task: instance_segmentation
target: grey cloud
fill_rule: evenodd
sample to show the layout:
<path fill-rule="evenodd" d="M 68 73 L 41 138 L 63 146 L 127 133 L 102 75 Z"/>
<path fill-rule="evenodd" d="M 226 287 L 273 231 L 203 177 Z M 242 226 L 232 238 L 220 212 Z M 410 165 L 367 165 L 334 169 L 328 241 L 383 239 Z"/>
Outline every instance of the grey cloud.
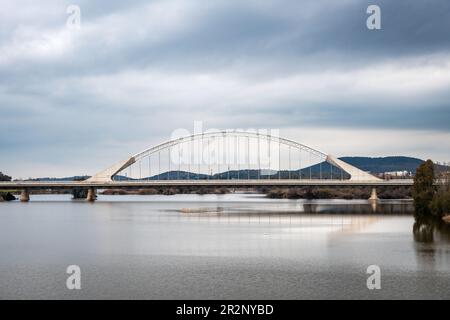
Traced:
<path fill-rule="evenodd" d="M 173 72 L 195 72 L 231 68 L 234 72 L 241 73 L 247 70 L 268 69 L 272 73 L 291 73 L 307 69 L 334 68 L 350 68 L 378 62 L 385 59 L 397 59 L 402 56 L 411 56 L 450 50 L 450 40 L 447 33 L 450 28 L 450 2 L 443 0 L 434 1 L 432 6 L 424 1 L 377 1 L 382 9 L 383 30 L 375 32 L 365 29 L 365 10 L 370 1 L 272 1 L 264 6 L 258 1 L 216 1 L 212 5 L 210 1 L 197 2 L 190 20 L 174 32 L 155 44 L 148 38 L 162 30 L 146 30 L 146 17 L 139 9 L 139 4 L 125 8 L 123 2 L 103 5 L 89 1 L 80 3 L 83 14 L 83 23 L 93 25 L 104 22 L 103 18 L 113 14 L 126 16 L 141 23 L 133 24 L 131 29 L 126 20 L 118 20 L 114 26 L 103 24 L 103 31 L 75 40 L 75 49 L 61 59 L 44 63 L 45 69 L 31 64 L 20 68 L 13 66 L 12 72 L 27 72 L 31 69 L 39 74 L 50 76 L 68 74 L 74 75 L 86 73 L 112 73 L 123 68 L 138 68 L 152 67 Z M 108 43 L 107 38 L 111 28 L 124 31 L 114 43 Z M 139 25 L 143 26 L 142 35 L 137 35 Z"/>
<path fill-rule="evenodd" d="M 85 154 L 106 151 L 116 157 L 115 145 L 120 145 L 127 152 L 144 143 L 151 143 L 169 135 L 177 127 L 191 127 L 194 120 L 203 120 L 213 127 L 317 127 L 433 130 L 450 133 L 450 91 L 436 83 L 431 84 L 423 80 L 424 93 L 403 93 L 401 86 L 390 88 L 388 83 L 373 94 L 360 87 L 361 79 L 336 79 L 330 85 L 321 87 L 321 79 L 326 83 L 329 70 L 352 76 L 354 71 L 375 69 L 394 64 L 397 70 L 415 68 L 420 72 L 450 73 L 448 62 L 450 55 L 450 2 L 443 0 L 432 1 L 380 0 L 375 2 L 382 8 L 382 30 L 373 32 L 365 29 L 366 7 L 374 1 L 347 0 L 343 1 L 320 0 L 240 1 L 235 0 L 201 1 L 175 1 L 176 19 L 169 15 L 156 21 L 149 17 L 151 6 L 168 5 L 174 1 L 98 2 L 84 0 L 78 2 L 82 10 L 82 31 L 77 35 L 64 38 L 67 1 L 18 2 L 10 4 L 5 13 L 1 14 L 0 50 L 0 107 L 2 123 L 0 145 L 2 152 L 0 164 L 4 164 L 4 157 L 28 152 L 35 157 L 51 158 L 58 149 L 62 158 L 73 150 L 84 150 Z M 24 42 L 38 40 L 44 44 L 43 53 L 31 54 L 32 50 L 20 49 Z M 317 89 L 308 94 L 306 79 L 292 84 L 282 82 L 297 76 L 316 82 Z M 46 41 L 54 36 L 54 49 L 45 48 Z M 204 75 L 212 80 L 194 81 Z M 433 72 L 426 69 L 428 65 L 434 66 Z M 400 81 L 408 82 L 403 75 Z"/>

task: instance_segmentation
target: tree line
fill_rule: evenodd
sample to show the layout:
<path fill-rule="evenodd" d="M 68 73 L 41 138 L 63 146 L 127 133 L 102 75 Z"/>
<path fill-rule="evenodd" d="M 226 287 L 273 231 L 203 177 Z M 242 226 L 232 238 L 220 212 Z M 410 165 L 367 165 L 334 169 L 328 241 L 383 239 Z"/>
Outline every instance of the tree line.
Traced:
<path fill-rule="evenodd" d="M 9 176 L 4 174 L 1 172 L 0 173 L 0 181 L 11 181 L 12 177 Z"/>

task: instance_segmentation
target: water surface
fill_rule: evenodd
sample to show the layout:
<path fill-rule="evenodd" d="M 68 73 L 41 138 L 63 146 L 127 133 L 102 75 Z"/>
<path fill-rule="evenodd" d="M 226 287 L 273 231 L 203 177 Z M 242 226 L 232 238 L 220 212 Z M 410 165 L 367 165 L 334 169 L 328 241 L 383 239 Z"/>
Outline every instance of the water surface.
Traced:
<path fill-rule="evenodd" d="M 411 213 L 411 203 L 407 201 L 384 201 L 375 206 L 365 200 L 275 200 L 252 194 L 230 194 L 226 195 L 122 196 L 100 196 L 94 204 L 72 199 L 69 195 L 33 195 L 29 203 L 0 203 L 0 299 L 41 299 L 55 298 L 72 299 L 97 299 L 101 298 L 136 299 L 292 299 L 329 298 L 358 299 L 400 298 L 450 298 L 450 237 L 445 230 L 415 223 Z M 66 267 L 73 264 L 79 265 L 82 271 L 82 290 L 66 290 Z M 382 290 L 368 290 L 366 286 L 366 270 L 369 265 L 379 265 L 382 272 Z"/>

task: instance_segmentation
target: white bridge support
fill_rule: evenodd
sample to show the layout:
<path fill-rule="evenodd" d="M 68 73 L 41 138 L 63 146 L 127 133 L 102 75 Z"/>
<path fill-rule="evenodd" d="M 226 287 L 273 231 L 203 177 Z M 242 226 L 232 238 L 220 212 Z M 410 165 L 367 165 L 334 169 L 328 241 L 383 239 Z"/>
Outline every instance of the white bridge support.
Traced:
<path fill-rule="evenodd" d="M 281 144 L 289 148 L 289 165 L 291 165 L 291 148 L 295 149 L 321 159 L 320 166 L 324 161 L 350 175 L 350 181 L 357 182 L 376 182 L 382 180 L 337 158 L 291 140 L 255 132 L 235 131 L 220 131 L 218 132 L 213 132 L 197 134 L 168 141 L 151 148 L 145 150 L 125 160 L 119 162 L 89 178 L 85 183 L 105 183 L 112 182 L 115 175 L 129 167 L 140 160 L 153 154 L 158 154 L 163 150 L 170 149 L 179 144 L 189 142 L 196 140 L 214 138 L 242 138 L 247 139 L 248 145 L 251 138 L 258 141 L 258 151 L 261 138 L 265 140 L 269 143 L 273 143 L 278 144 L 278 149 Z M 300 165 L 299 169 L 300 173 L 299 175 L 301 180 L 302 167 Z M 322 178 L 322 167 L 320 174 Z M 246 170 L 251 170 L 249 169 L 240 168 Z M 278 172 L 282 171 L 279 168 Z"/>
<path fill-rule="evenodd" d="M 369 200 L 374 201 L 378 201 L 379 199 L 378 197 L 376 188 L 372 188 L 371 196 L 370 196 Z"/>
<path fill-rule="evenodd" d="M 350 180 L 353 181 L 379 181 L 382 180 L 368 173 L 349 164 L 345 162 L 330 155 L 328 155 L 326 159 L 327 162 L 343 170 L 350 175 Z"/>
<path fill-rule="evenodd" d="M 112 177 L 116 174 L 122 170 L 135 163 L 135 157 L 131 157 L 128 159 L 120 162 L 96 174 L 87 180 L 87 182 L 108 182 L 112 181 Z"/>

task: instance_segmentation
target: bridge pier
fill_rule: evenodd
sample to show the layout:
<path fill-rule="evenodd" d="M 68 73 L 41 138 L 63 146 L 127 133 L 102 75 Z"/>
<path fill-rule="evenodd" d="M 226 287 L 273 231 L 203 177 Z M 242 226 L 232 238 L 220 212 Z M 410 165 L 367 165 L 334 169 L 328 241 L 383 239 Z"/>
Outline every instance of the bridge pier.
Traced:
<path fill-rule="evenodd" d="M 86 200 L 90 202 L 94 202 L 95 201 L 97 197 L 96 195 L 96 191 L 93 187 L 89 187 L 88 190 L 86 198 Z"/>
<path fill-rule="evenodd" d="M 24 189 L 21 191 L 20 200 L 22 202 L 27 202 L 31 199 L 30 198 L 29 194 L 28 189 Z"/>
<path fill-rule="evenodd" d="M 372 192 L 370 197 L 369 200 L 374 201 L 380 200 L 379 199 L 377 195 L 377 191 L 376 188 L 372 188 Z"/>
<path fill-rule="evenodd" d="M 372 188 L 372 192 L 370 197 L 369 199 L 370 205 L 371 203 L 372 212 L 375 213 L 377 212 L 378 201 L 379 199 L 377 195 L 377 191 L 376 188 Z"/>

